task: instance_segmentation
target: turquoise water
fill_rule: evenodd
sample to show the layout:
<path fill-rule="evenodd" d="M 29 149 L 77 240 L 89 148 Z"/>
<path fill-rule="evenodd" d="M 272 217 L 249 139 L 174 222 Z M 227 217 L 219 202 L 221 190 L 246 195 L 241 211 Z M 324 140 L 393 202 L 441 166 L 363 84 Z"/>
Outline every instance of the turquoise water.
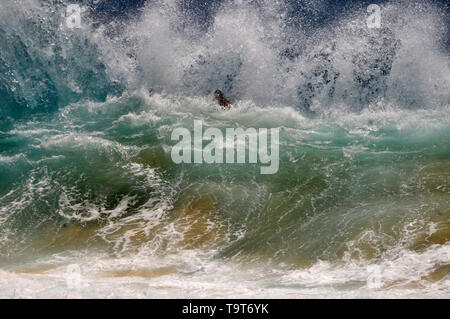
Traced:
<path fill-rule="evenodd" d="M 439 49 L 440 16 L 430 7 L 419 15 L 414 8 L 403 8 L 409 18 L 404 21 L 388 20 L 400 7 L 385 5 L 386 27 L 368 32 L 359 12 L 341 19 L 337 27 L 304 39 L 308 45 L 299 57 L 280 58 L 286 26 L 271 15 L 281 9 L 273 5 L 264 7 L 264 14 L 250 6 L 231 5 L 219 11 L 210 30 L 195 41 L 173 27 L 177 20 L 176 10 L 166 3 L 145 7 L 141 16 L 128 23 L 120 35 L 108 36 L 88 23 L 81 31 L 61 28 L 58 8 L 29 1 L 25 5 L 1 4 L 0 36 L 7 40 L 0 49 L 2 66 L 0 156 L 0 296 L 5 297 L 303 297 L 449 297 L 450 245 L 450 131 L 448 55 Z M 174 164 L 170 156 L 172 147 L 171 132 L 180 126 L 193 130 L 194 120 L 202 120 L 205 128 L 280 128 L 280 169 L 275 175 L 261 175 L 259 164 Z M 219 110 L 210 93 L 218 86 L 235 102 L 230 111 Z M 78 265 L 82 283 L 75 289 L 67 286 L 68 267 Z M 370 286 L 376 268 L 377 286 Z M 235 30 L 245 22 L 246 30 Z M 149 96 L 149 86 L 156 92 Z"/>

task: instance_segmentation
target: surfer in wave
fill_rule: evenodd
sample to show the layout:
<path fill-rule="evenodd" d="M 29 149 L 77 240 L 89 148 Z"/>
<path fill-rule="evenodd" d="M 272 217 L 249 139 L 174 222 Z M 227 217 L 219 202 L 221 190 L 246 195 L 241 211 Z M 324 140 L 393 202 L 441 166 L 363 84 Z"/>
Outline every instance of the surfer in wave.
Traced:
<path fill-rule="evenodd" d="M 230 109 L 230 106 L 231 102 L 223 96 L 223 92 L 218 89 L 214 91 L 215 98 L 218 102 L 220 106 L 225 109 Z"/>

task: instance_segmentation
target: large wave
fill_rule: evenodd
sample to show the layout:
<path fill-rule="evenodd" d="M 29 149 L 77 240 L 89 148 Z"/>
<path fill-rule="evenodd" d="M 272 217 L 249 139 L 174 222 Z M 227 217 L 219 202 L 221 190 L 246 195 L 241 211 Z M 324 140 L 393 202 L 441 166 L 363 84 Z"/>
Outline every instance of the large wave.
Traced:
<path fill-rule="evenodd" d="M 79 2 L 82 10 L 81 28 L 68 28 L 66 13 L 68 2 L 27 0 L 0 3 L 0 239 L 0 296 L 8 295 L 8 286 L 43 287 L 47 295 L 60 295 L 65 288 L 51 282 L 62 276 L 68 263 L 76 263 L 89 270 L 89 279 L 96 283 L 83 291 L 90 296 L 138 294 L 116 278 L 145 278 L 135 283 L 180 296 L 289 296 L 382 294 L 448 296 L 449 234 L 449 67 L 445 5 L 422 2 L 385 2 L 381 7 L 381 28 L 367 29 L 367 3 L 354 2 L 344 6 L 333 1 L 230 1 L 205 3 L 174 1 L 113 1 Z M 170 158 L 172 130 L 179 127 L 191 128 L 194 119 L 203 120 L 205 127 L 280 127 L 280 169 L 276 175 L 259 175 L 256 165 L 175 165 Z M 234 109 L 219 112 L 210 95 L 218 87 L 234 102 Z M 367 287 L 372 265 L 382 272 L 381 290 Z M 55 274 L 43 283 L 35 274 Z"/>
<path fill-rule="evenodd" d="M 132 16 L 125 19 L 100 19 L 96 7 L 103 3 L 82 2 L 82 28 L 69 29 L 66 25 L 65 9 L 68 4 L 58 1 L 27 1 L 2 3 L 0 32 L 2 37 L 1 76 L 2 117 L 19 115 L 37 111 L 47 112 L 81 99 L 104 101 L 107 95 L 120 95 L 124 90 L 144 86 L 151 87 L 155 90 L 192 96 L 208 95 L 216 88 L 221 88 L 230 97 L 237 100 L 250 99 L 261 105 L 282 105 L 291 106 L 308 113 L 320 114 L 339 108 L 357 112 L 368 107 L 379 108 L 388 103 L 402 108 L 436 108 L 448 105 L 449 61 L 444 42 L 448 34 L 445 13 L 439 6 L 424 2 L 402 2 L 381 4 L 381 27 L 369 29 L 366 24 L 367 15 L 366 6 L 355 4 L 330 21 L 313 24 L 311 18 L 315 14 L 319 19 L 332 5 L 325 2 L 244 1 L 213 3 L 206 17 L 182 2 L 172 1 L 150 1 Z"/>

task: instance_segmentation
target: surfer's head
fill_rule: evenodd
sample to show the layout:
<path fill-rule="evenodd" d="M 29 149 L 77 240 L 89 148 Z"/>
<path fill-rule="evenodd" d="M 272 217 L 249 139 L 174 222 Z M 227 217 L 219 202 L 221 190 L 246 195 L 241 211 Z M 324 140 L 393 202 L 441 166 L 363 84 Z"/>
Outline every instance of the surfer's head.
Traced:
<path fill-rule="evenodd" d="M 220 99 L 223 98 L 223 93 L 218 89 L 216 89 L 214 93 L 216 99 Z"/>

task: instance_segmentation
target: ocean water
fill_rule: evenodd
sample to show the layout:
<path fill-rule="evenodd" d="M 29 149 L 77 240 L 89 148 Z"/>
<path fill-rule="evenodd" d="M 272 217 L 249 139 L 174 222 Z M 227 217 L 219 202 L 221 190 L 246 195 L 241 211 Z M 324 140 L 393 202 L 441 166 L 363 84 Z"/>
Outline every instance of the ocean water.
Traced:
<path fill-rule="evenodd" d="M 450 297 L 450 81 L 448 45 L 448 6 L 433 2 L 382 2 L 381 28 L 367 28 L 366 2 L 288 1 L 231 1 L 192 5 L 175 1 L 142 1 L 119 12 L 108 7 L 108 1 L 81 2 L 81 28 L 70 28 L 66 21 L 66 1 L 1 1 L 0 7 L 0 298 L 82 297 L 195 298 L 207 297 L 276 298 L 309 298 Z M 280 170 L 274 175 L 261 175 L 259 164 L 175 164 L 171 158 L 171 131 L 182 126 L 192 130 L 194 120 L 202 120 L 205 127 L 280 128 Z M 234 102 L 231 111 L 218 108 L 211 93 L 218 87 Z"/>

